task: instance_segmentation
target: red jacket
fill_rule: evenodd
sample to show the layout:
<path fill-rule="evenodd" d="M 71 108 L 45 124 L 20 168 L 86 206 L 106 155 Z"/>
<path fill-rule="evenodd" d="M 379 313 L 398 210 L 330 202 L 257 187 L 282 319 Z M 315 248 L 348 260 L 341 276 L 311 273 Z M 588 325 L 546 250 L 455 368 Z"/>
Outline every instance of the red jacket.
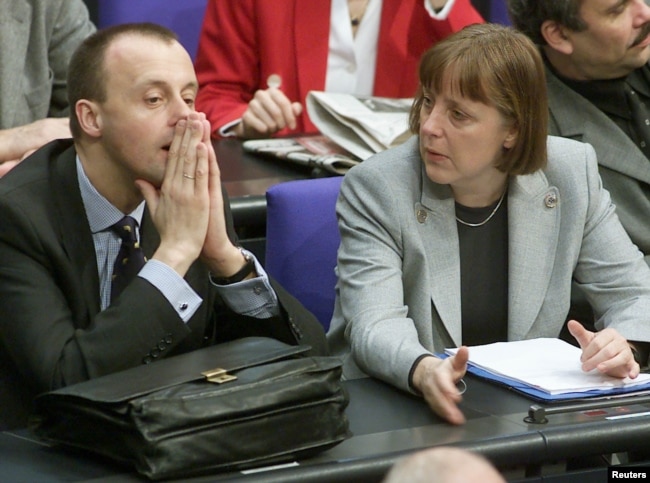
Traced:
<path fill-rule="evenodd" d="M 225 124 L 241 117 L 257 89 L 266 88 L 266 80 L 270 74 L 279 74 L 282 79 L 282 90 L 290 100 L 304 104 L 309 90 L 324 90 L 330 25 L 330 0 L 210 0 L 207 7 L 195 65 L 200 86 L 196 109 L 205 113 L 212 125 L 213 135 Z M 432 44 L 469 24 L 483 22 L 482 18 L 471 5 L 470 0 L 457 0 L 445 22 L 432 19 L 424 7 L 424 0 L 383 0 L 374 88 L 374 95 L 390 97 L 412 97 L 418 85 L 417 67 L 421 56 Z M 297 132 L 315 132 L 316 130 L 305 112 L 300 116 Z M 277 134 L 289 134 L 286 130 Z"/>

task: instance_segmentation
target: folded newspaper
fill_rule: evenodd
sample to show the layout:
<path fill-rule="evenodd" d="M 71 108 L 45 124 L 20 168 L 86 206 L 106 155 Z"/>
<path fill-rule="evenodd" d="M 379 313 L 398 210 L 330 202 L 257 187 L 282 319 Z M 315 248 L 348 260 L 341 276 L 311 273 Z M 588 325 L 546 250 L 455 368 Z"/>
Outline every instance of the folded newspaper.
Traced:
<path fill-rule="evenodd" d="M 374 97 L 360 98 L 353 95 L 318 91 L 310 91 L 307 96 L 306 105 L 311 120 L 321 133 L 363 161 L 374 154 L 403 143 L 411 135 L 408 124 L 409 112 L 413 102 L 413 98 L 392 98 Z"/>
<path fill-rule="evenodd" d="M 322 135 L 265 139 L 243 141 L 243 148 L 247 151 L 271 156 L 307 166 L 321 169 L 333 174 L 343 175 L 352 167 L 374 154 L 398 145 L 405 141 L 411 134 L 408 127 L 409 112 L 413 99 L 398 99 L 377 97 L 359 98 L 353 95 L 315 91 L 310 91 L 307 97 L 307 110 L 312 121 Z"/>
<path fill-rule="evenodd" d="M 304 136 L 298 137 L 249 140 L 243 142 L 244 150 L 262 155 L 268 155 L 313 168 L 318 168 L 333 174 L 343 175 L 352 167 L 361 161 L 334 143 L 328 137 L 321 136 Z"/>

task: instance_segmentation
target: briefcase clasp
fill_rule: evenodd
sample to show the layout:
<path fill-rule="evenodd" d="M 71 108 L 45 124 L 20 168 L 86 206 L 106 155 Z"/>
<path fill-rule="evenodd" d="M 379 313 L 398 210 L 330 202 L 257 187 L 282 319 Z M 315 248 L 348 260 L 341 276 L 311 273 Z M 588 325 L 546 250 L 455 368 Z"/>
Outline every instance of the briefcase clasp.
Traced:
<path fill-rule="evenodd" d="M 206 377 L 207 381 L 213 383 L 220 384 L 238 379 L 236 376 L 228 373 L 227 370 L 220 368 L 216 368 L 214 369 L 202 372 L 202 375 Z"/>

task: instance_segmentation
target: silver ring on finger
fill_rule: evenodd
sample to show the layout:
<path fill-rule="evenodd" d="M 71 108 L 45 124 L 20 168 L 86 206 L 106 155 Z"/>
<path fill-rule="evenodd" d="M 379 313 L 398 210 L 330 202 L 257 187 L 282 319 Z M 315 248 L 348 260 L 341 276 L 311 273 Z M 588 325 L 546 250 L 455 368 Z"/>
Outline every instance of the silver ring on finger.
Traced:
<path fill-rule="evenodd" d="M 183 173 L 182 177 L 192 180 L 196 179 L 195 178 L 194 176 L 191 176 L 186 173 Z"/>

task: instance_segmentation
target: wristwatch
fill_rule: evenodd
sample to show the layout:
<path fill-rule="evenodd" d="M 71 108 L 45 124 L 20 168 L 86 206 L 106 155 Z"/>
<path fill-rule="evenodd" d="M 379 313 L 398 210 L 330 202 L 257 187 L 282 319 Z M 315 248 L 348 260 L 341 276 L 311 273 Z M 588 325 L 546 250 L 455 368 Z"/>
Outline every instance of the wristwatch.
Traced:
<path fill-rule="evenodd" d="M 243 256 L 245 260 L 245 263 L 241 269 L 230 277 L 214 277 L 213 280 L 217 285 L 227 285 L 237 283 L 242 281 L 249 275 L 255 271 L 255 264 L 253 256 L 242 248 L 238 247 Z"/>

